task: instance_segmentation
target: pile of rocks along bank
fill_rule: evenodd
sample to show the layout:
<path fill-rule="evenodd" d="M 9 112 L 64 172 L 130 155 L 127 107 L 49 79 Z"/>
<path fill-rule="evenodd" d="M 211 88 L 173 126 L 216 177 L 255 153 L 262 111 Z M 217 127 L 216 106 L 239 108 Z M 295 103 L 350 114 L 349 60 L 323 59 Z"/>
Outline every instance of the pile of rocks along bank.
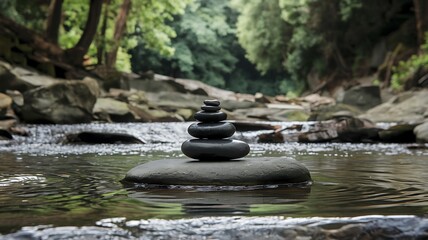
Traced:
<path fill-rule="evenodd" d="M 249 153 L 250 149 L 249 145 L 243 141 L 227 139 L 235 133 L 236 129 L 232 123 L 223 121 L 226 120 L 227 116 L 224 112 L 221 112 L 220 102 L 217 100 L 205 100 L 201 110 L 194 115 L 194 118 L 201 122 L 190 125 L 188 129 L 188 133 L 197 139 L 186 140 L 182 145 L 181 150 L 188 157 L 202 161 L 223 160 L 227 160 L 241 158 L 245 156 Z"/>
<path fill-rule="evenodd" d="M 189 126 L 188 130 L 189 134 L 196 138 L 185 141 L 181 148 L 184 154 L 192 159 L 185 158 L 173 159 L 165 159 L 148 162 L 135 167 L 128 172 L 123 180 L 123 183 L 139 183 L 155 185 L 166 185 L 207 186 L 247 186 L 281 184 L 308 184 L 311 180 L 309 170 L 302 164 L 293 159 L 282 157 L 260 157 L 239 159 L 249 154 L 250 148 L 248 144 L 241 141 L 229 139 L 236 131 L 234 125 L 224 121 L 227 117 L 225 113 L 220 111 L 220 102 L 216 100 L 205 100 L 201 110 L 194 115 L 196 120 L 200 121 Z"/>

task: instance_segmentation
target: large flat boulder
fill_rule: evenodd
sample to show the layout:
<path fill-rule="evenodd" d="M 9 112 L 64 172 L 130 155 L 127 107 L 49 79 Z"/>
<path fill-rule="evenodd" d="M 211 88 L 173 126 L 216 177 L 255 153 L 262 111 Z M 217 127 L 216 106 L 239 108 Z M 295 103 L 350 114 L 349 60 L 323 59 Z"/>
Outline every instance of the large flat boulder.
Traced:
<path fill-rule="evenodd" d="M 168 159 L 153 161 L 137 166 L 130 170 L 124 178 L 124 182 L 139 183 L 159 185 L 175 185 L 206 186 L 245 186 L 258 185 L 281 184 L 294 184 L 303 183 L 311 181 L 311 177 L 309 171 L 304 165 L 293 159 L 281 157 L 265 157 L 261 158 L 248 158 L 236 160 L 203 162 L 190 159 Z"/>
<path fill-rule="evenodd" d="M 428 116 L 428 89 L 412 92 L 405 92 L 391 99 L 387 102 L 377 106 L 371 109 L 364 114 L 359 116 L 368 119 L 374 122 L 395 122 L 416 123 L 423 122 Z"/>

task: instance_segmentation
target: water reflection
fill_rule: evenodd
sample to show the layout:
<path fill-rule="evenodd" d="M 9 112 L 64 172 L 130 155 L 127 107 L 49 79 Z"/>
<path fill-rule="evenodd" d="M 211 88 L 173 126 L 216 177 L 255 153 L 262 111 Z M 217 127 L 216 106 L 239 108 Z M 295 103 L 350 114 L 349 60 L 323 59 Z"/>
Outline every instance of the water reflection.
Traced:
<path fill-rule="evenodd" d="M 277 205 L 277 211 L 281 209 L 283 205 L 288 204 L 292 205 L 297 203 L 304 202 L 308 197 L 311 190 L 310 186 L 302 187 L 292 187 L 278 186 L 269 188 L 250 190 L 232 190 L 228 191 L 220 190 L 216 190 L 210 191 L 206 186 L 203 190 L 199 189 L 192 190 L 174 189 L 142 189 L 136 188 L 128 190 L 128 197 L 150 204 L 160 204 L 165 203 L 174 204 L 178 204 L 182 213 L 192 216 L 201 216 L 232 215 L 253 214 L 257 215 L 257 210 L 252 208 L 264 205 L 271 207 L 271 205 Z M 282 209 L 290 209 L 285 207 Z"/>
<path fill-rule="evenodd" d="M 84 145 L 76 146 L 62 145 L 54 142 L 58 132 L 76 131 L 75 126 L 65 126 L 61 129 L 57 126 L 42 126 L 32 129 L 32 139 L 0 144 L 0 220 L 0 232 L 4 233 L 16 231 L 23 226 L 50 224 L 57 226 L 70 225 L 74 226 L 91 225 L 101 218 L 125 217 L 129 220 L 154 218 L 169 219 L 198 216 L 230 215 L 263 216 L 312 217 L 346 217 L 377 214 L 405 214 L 426 215 L 428 211 L 428 170 L 428 151 L 424 149 L 407 149 L 406 145 L 394 144 L 300 144 L 296 143 L 276 144 L 252 144 L 250 156 L 277 156 L 294 158 L 306 165 L 311 173 L 314 183 L 310 188 L 271 188 L 233 191 L 226 189 L 211 191 L 204 189 L 145 189 L 125 188 L 120 182 L 129 169 L 148 161 L 166 158 L 183 157 L 179 150 L 181 139 L 186 139 L 185 130 L 187 126 L 183 124 L 158 125 L 154 124 L 126 125 L 115 125 L 115 129 L 123 128 L 136 129 L 143 139 L 154 136 L 157 129 L 163 129 L 154 142 L 142 145 L 108 145 L 94 146 Z M 166 143 L 155 142 L 166 136 L 170 137 L 170 141 Z M 85 130 L 88 126 L 81 125 L 77 127 Z M 102 129 L 110 126 L 101 125 L 96 127 Z M 50 133 L 48 140 L 43 137 Z"/>

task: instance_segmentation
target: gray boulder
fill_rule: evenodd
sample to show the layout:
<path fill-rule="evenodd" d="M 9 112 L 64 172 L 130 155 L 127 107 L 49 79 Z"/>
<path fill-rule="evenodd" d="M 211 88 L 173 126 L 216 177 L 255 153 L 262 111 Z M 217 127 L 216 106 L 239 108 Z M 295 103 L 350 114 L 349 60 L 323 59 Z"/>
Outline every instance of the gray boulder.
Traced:
<path fill-rule="evenodd" d="M 11 106 L 12 102 L 12 98 L 5 94 L 1 93 L 0 94 L 0 116 L 2 116 L 6 113 L 7 109 Z"/>
<path fill-rule="evenodd" d="M 428 116 L 428 89 L 412 92 L 405 92 L 391 99 L 387 102 L 373 108 L 368 111 L 360 117 L 369 119 L 374 122 L 395 122 L 416 123 L 423 122 Z"/>
<path fill-rule="evenodd" d="M 183 108 L 192 109 L 196 111 L 200 110 L 201 104 L 207 98 L 206 96 L 189 94 L 174 92 L 160 92 L 154 93 L 148 92 L 147 95 L 148 101 L 151 106 L 165 110 L 174 110 Z"/>
<path fill-rule="evenodd" d="M 91 79 L 87 79 L 85 80 L 77 80 L 63 81 L 50 85 L 41 87 L 27 91 L 23 94 L 24 104 L 21 110 L 21 119 L 28 123 L 48 123 L 63 124 L 84 123 L 92 121 L 92 110 L 97 98 L 97 84 L 95 80 Z"/>
<path fill-rule="evenodd" d="M 382 103 L 381 94 L 379 86 L 370 85 L 368 86 L 357 86 L 350 89 L 344 92 L 343 96 L 338 97 L 337 101 L 345 104 L 357 107 L 362 110 L 367 110 L 376 106 Z"/>
<path fill-rule="evenodd" d="M 46 75 L 40 74 L 35 70 L 33 70 L 17 66 L 13 66 L 5 62 L 0 61 L 0 89 L 17 90 L 22 92 L 42 86 L 46 86 L 62 81 Z"/>
<path fill-rule="evenodd" d="M 292 184 L 305 183 L 311 181 L 311 177 L 308 169 L 302 164 L 295 160 L 287 158 L 273 158 L 266 157 L 262 158 L 248 158 L 236 160 L 203 162 L 190 159 L 168 159 L 153 161 L 137 166 L 130 170 L 124 178 L 124 182 L 139 183 L 161 185 L 176 185 L 209 186 L 245 186 L 275 184 Z"/>
<path fill-rule="evenodd" d="M 179 114 L 179 111 L 175 112 L 177 113 L 172 112 L 168 112 L 158 108 L 147 106 L 149 105 L 137 104 L 139 105 L 130 103 L 128 106 L 136 117 L 136 120 L 140 122 L 180 122 L 184 121 L 183 117 Z M 194 112 L 190 110 L 192 113 Z"/>
<path fill-rule="evenodd" d="M 414 134 L 416 135 L 416 139 L 419 143 L 420 142 L 428 143 L 428 121 L 425 122 L 415 127 L 414 132 Z"/>
<path fill-rule="evenodd" d="M 131 122 L 136 120 L 130 109 L 127 103 L 110 98 L 98 98 L 93 109 L 93 113 L 98 119 L 105 120 L 113 122 Z"/>
<path fill-rule="evenodd" d="M 346 111 L 346 115 L 350 117 L 354 117 L 362 113 L 359 109 L 354 106 L 349 105 L 341 103 L 337 103 L 339 104 L 331 105 L 326 105 L 318 107 L 317 109 L 312 112 L 310 117 L 309 117 L 308 121 L 321 121 L 333 119 L 339 115 L 343 115 Z"/>

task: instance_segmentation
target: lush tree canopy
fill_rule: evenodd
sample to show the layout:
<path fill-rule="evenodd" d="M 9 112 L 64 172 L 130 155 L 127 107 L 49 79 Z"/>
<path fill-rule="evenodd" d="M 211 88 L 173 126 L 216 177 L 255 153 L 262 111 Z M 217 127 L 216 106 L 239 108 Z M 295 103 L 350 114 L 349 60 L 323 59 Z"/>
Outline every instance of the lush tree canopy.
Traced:
<path fill-rule="evenodd" d="M 38 4 L 34 4 L 35 0 L 6 0 L 1 2 L 2 9 L 1 13 L 17 22 L 41 33 L 45 31 L 45 23 L 51 10 L 48 5 L 54 2 L 58 2 L 63 6 L 57 10 L 61 11 L 61 18 L 56 20 L 61 22 L 58 29 L 60 33 L 58 41 L 59 45 L 64 49 L 71 49 L 78 43 L 87 28 L 88 16 L 102 21 L 97 21 L 95 25 L 96 29 L 96 35 L 91 38 L 89 43 L 92 43 L 89 48 L 85 53 L 88 59 L 86 63 L 97 64 L 97 54 L 103 57 L 98 57 L 98 61 L 105 61 L 103 55 L 113 49 L 118 52 L 117 68 L 130 71 L 130 66 L 128 50 L 136 46 L 138 40 L 143 38 L 146 47 L 154 50 L 163 55 L 170 55 L 174 53 L 174 48 L 170 46 L 171 39 L 177 35 L 172 28 L 164 23 L 173 20 L 174 15 L 182 14 L 186 6 L 191 0 L 164 1 L 162 0 L 135 0 L 129 1 L 109 0 L 105 1 L 101 0 L 88 2 L 87 0 L 36 0 Z M 100 9 L 95 16 L 90 12 L 93 7 L 94 3 L 100 1 Z M 124 22 L 125 30 L 120 32 L 118 37 L 117 22 L 121 20 Z M 126 12 L 122 13 L 124 1 L 130 3 Z M 119 19 L 120 14 L 125 14 L 122 19 Z M 116 65 L 116 61 L 111 65 Z"/>
<path fill-rule="evenodd" d="M 329 1 L 319 0 L 179 0 L 175 1 L 159 0 L 4 0 L 0 2 L 0 14 L 45 36 L 47 42 L 59 45 L 63 51 L 53 51 L 47 55 L 74 65 L 101 65 L 126 71 L 144 72 L 150 70 L 175 77 L 198 79 L 212 85 L 242 92 L 263 92 L 271 95 L 290 92 L 319 91 L 330 84 L 336 84 L 376 73 L 379 82 L 386 86 L 393 84 L 402 83 L 409 64 L 420 70 L 424 58 L 424 34 L 428 29 L 428 4 L 422 0 L 333 0 Z M 414 54 L 413 60 L 398 64 L 403 60 L 409 59 Z M 47 46 L 41 50 L 48 51 L 55 48 Z"/>

